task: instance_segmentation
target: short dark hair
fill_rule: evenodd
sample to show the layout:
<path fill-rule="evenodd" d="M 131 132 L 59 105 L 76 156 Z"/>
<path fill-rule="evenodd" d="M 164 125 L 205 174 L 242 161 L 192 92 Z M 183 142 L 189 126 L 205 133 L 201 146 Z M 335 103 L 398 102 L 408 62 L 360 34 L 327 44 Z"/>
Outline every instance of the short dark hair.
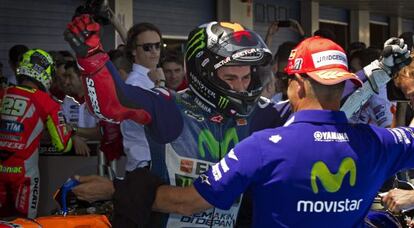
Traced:
<path fill-rule="evenodd" d="M 146 22 L 142 22 L 144 23 L 139 23 L 134 25 L 128 30 L 127 37 L 127 45 L 126 43 L 127 54 L 131 56 L 129 57 L 132 57 L 132 53 L 131 53 L 136 47 L 136 37 L 140 34 L 147 31 L 152 31 L 156 32 L 159 36 L 161 39 L 162 37 L 162 36 L 161 32 L 158 27 L 157 27 L 153 24 Z"/>
<path fill-rule="evenodd" d="M 125 52 L 117 49 L 113 49 L 108 52 L 108 54 L 112 62 L 115 66 L 118 69 L 122 69 L 126 72 L 128 73 L 132 71 L 132 63 L 128 57 L 127 56 Z"/>
<path fill-rule="evenodd" d="M 9 61 L 16 66 L 17 66 L 20 61 L 23 54 L 26 53 L 29 49 L 26 45 L 20 44 L 19 44 L 12 46 L 9 50 Z"/>
<path fill-rule="evenodd" d="M 360 41 L 355 41 L 357 42 L 352 42 L 349 46 L 348 51 L 357 50 L 365 49 L 366 48 L 366 44 L 365 43 Z"/>
<path fill-rule="evenodd" d="M 404 39 L 404 43 L 408 45 L 407 46 L 408 50 L 412 50 L 414 42 L 414 33 L 412 32 L 405 32 L 403 33 L 398 37 Z"/>
<path fill-rule="evenodd" d="M 297 42 L 287 41 L 279 45 L 279 46 L 277 51 L 275 55 L 274 54 L 273 64 L 277 63 L 275 61 L 282 59 L 287 61 L 289 57 L 292 50 L 296 47 L 298 43 Z"/>
<path fill-rule="evenodd" d="M 65 58 L 70 58 L 74 60 L 76 60 L 75 56 L 70 52 L 66 50 L 59 50 L 61 51 L 57 51 Z"/>
<path fill-rule="evenodd" d="M 335 42 L 336 42 L 336 36 L 334 32 L 328 29 L 320 29 L 314 32 L 314 36 L 318 36 L 329 39 Z"/>
<path fill-rule="evenodd" d="M 70 69 L 68 68 L 73 68 L 74 70 L 78 75 L 79 76 L 80 76 L 80 72 L 81 73 L 79 68 L 76 62 L 77 61 L 69 61 L 65 63 L 65 70 Z"/>
<path fill-rule="evenodd" d="M 48 53 L 50 54 L 54 62 L 56 67 L 58 67 L 66 63 L 66 60 L 65 60 L 63 55 L 60 52 L 56 51 L 49 51 Z"/>
<path fill-rule="evenodd" d="M 175 52 L 167 52 L 163 58 L 161 62 L 161 66 L 168 62 L 173 62 L 178 64 L 179 65 L 184 66 L 183 58 L 182 54 Z"/>
<path fill-rule="evenodd" d="M 360 60 L 360 65 L 363 67 L 368 65 L 373 61 L 377 59 L 379 59 L 381 51 L 381 50 L 374 48 L 370 47 L 368 48 L 356 51 L 350 56 L 349 61 L 350 63 L 352 60 L 352 59 L 356 58 Z"/>

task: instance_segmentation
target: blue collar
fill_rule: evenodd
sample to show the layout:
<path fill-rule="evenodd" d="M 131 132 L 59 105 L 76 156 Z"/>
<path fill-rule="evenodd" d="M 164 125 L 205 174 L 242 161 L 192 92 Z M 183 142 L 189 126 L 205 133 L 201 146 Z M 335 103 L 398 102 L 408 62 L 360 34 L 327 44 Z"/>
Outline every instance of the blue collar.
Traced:
<path fill-rule="evenodd" d="M 293 123 L 304 122 L 322 123 L 329 124 L 347 124 L 348 122 L 347 118 L 344 112 L 340 111 L 320 110 L 303 110 L 295 113 L 293 115 L 287 122 L 285 126 L 289 125 Z"/>

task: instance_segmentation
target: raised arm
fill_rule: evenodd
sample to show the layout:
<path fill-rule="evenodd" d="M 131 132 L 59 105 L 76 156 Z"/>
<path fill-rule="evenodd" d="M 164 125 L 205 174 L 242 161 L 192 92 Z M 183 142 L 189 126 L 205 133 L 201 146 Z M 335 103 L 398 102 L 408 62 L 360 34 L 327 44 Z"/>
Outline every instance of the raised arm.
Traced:
<path fill-rule="evenodd" d="M 89 108 L 98 118 L 112 122 L 117 122 L 127 119 L 131 119 L 138 123 L 143 124 L 148 126 L 150 133 L 157 142 L 164 143 L 169 142 L 175 139 L 181 132 L 183 124 L 181 115 L 174 101 L 172 94 L 167 89 L 159 88 L 150 91 L 125 84 L 119 75 L 116 69 L 110 61 L 108 56 L 103 50 L 99 37 L 100 25 L 94 22 L 89 15 L 81 15 L 68 24 L 68 29 L 65 33 L 65 38 L 77 54 L 77 59 L 82 72 L 82 79 L 87 95 L 85 99 Z"/>
<path fill-rule="evenodd" d="M 345 112 L 348 118 L 349 118 L 365 104 L 374 93 L 378 94 L 381 87 L 385 87 L 388 81 L 390 81 L 393 75 L 403 67 L 407 65 L 411 62 L 410 52 L 407 50 L 407 46 L 402 39 L 396 38 L 391 38 L 384 43 L 384 48 L 379 60 L 375 60 L 370 64 L 364 67 L 363 69 L 356 73 L 360 79 L 365 84 L 359 89 L 347 81 L 342 99 L 343 103 L 341 110 Z"/>

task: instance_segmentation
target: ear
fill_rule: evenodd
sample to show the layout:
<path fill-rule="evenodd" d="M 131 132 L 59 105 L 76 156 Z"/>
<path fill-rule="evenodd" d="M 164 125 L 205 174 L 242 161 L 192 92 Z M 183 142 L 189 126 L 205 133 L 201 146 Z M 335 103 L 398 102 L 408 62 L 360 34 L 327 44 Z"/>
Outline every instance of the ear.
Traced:
<path fill-rule="evenodd" d="M 299 98 L 304 98 L 306 94 L 305 81 L 299 74 L 295 74 L 295 76 L 296 80 L 295 80 L 298 86 L 297 87 L 297 91 L 296 91 L 298 95 Z"/>
<path fill-rule="evenodd" d="M 278 70 L 278 64 L 276 63 L 272 65 L 272 69 L 271 69 L 273 73 L 276 73 Z"/>

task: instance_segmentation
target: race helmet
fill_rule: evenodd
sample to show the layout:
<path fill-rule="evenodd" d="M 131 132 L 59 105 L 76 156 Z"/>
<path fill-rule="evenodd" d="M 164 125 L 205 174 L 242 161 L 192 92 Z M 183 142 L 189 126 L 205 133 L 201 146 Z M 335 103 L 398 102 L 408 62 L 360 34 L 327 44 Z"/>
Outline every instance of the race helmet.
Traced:
<path fill-rule="evenodd" d="M 223 115 L 243 117 L 248 116 L 254 108 L 263 88 L 263 84 L 259 77 L 258 67 L 268 65 L 272 58 L 272 54 L 260 36 L 254 32 L 243 28 L 240 24 L 224 22 L 212 22 L 201 25 L 189 34 L 185 56 L 185 62 L 189 83 L 189 88 L 195 95 L 195 102 L 205 111 L 212 113 L 216 111 Z M 251 66 L 251 81 L 246 91 L 240 92 L 231 89 L 229 85 L 217 77 L 217 70 L 223 66 L 244 66 L 247 65 Z"/>
<path fill-rule="evenodd" d="M 18 80 L 21 76 L 39 83 L 43 90 L 48 91 L 50 87 L 52 79 L 54 75 L 55 68 L 53 60 L 51 56 L 46 52 L 40 49 L 32 49 L 23 54 L 21 61 L 19 63 L 17 70 L 17 74 Z"/>

